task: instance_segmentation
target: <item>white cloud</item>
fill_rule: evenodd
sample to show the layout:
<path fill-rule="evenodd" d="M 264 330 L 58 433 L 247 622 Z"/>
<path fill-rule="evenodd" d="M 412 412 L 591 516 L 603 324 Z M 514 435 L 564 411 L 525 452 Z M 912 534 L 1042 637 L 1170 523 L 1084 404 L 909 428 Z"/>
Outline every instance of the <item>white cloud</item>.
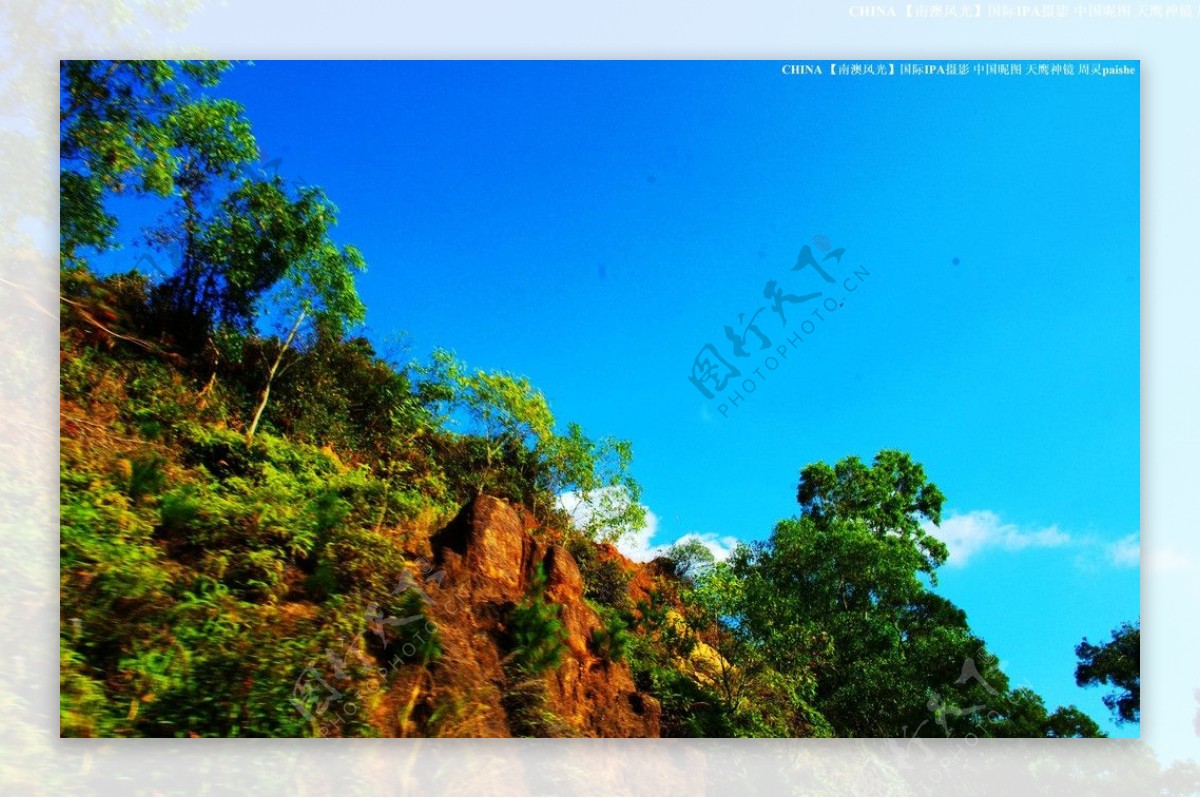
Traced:
<path fill-rule="evenodd" d="M 645 512 L 645 526 L 638 531 L 624 535 L 615 545 L 622 554 L 636 562 L 648 562 L 665 553 L 672 545 L 693 539 L 698 540 L 711 551 L 717 560 L 724 560 L 740 541 L 732 536 L 723 536 L 712 533 L 686 533 L 670 543 L 653 543 L 659 529 L 659 519 L 655 513 L 643 505 Z M 559 496 L 559 506 L 570 514 L 578 525 L 585 525 L 597 511 L 603 511 L 623 506 L 623 502 L 628 502 L 628 495 L 623 488 L 605 488 L 594 492 L 591 502 L 582 501 L 577 494 L 568 492 Z"/>
<path fill-rule="evenodd" d="M 1109 563 L 1118 567 L 1139 567 L 1141 558 L 1140 532 L 1135 532 L 1115 542 L 1107 544 L 1105 548 Z"/>
<path fill-rule="evenodd" d="M 965 566 L 973 555 L 985 549 L 1001 549 L 1007 551 L 1018 551 L 1030 548 L 1044 548 L 1064 546 L 1072 542 L 1071 537 L 1054 526 L 1037 529 L 1023 529 L 1014 524 L 1002 522 L 998 515 L 989 510 L 977 510 L 962 514 L 952 514 L 942 520 L 939 528 L 927 522 L 926 531 L 945 542 L 949 551 L 948 566 L 959 567 Z"/>
<path fill-rule="evenodd" d="M 628 558 L 637 562 L 647 562 L 666 553 L 671 546 L 690 540 L 697 540 L 709 550 L 717 561 L 726 559 L 740 541 L 733 536 L 720 536 L 714 533 L 686 533 L 670 543 L 651 545 L 653 534 L 649 534 L 649 525 L 646 530 L 634 535 L 627 536 L 616 544 L 617 549 Z M 648 518 L 653 514 L 648 512 Z"/>
<path fill-rule="evenodd" d="M 1135 532 L 1115 541 L 1103 541 L 1091 535 L 1073 536 L 1063 531 L 1056 525 L 1038 528 L 1021 527 L 1015 524 L 1003 522 L 997 514 L 989 510 L 977 510 L 964 513 L 950 513 L 938 528 L 929 523 L 924 524 L 926 531 L 945 542 L 949 550 L 948 566 L 963 567 L 980 551 L 995 549 L 1012 552 L 1028 549 L 1060 548 L 1069 547 L 1075 552 L 1075 565 L 1086 570 L 1094 570 L 1101 567 L 1138 568 L 1141 562 L 1140 532 Z M 1155 558 L 1147 551 L 1148 565 L 1153 568 L 1156 563 L 1161 570 L 1176 570 L 1175 564 L 1167 557 Z"/>
<path fill-rule="evenodd" d="M 659 554 L 660 546 L 655 546 L 650 543 L 657 533 L 658 525 L 658 517 L 647 508 L 646 513 L 646 524 L 641 530 L 625 535 L 615 544 L 617 549 L 629 559 L 640 562 L 649 561 Z"/>

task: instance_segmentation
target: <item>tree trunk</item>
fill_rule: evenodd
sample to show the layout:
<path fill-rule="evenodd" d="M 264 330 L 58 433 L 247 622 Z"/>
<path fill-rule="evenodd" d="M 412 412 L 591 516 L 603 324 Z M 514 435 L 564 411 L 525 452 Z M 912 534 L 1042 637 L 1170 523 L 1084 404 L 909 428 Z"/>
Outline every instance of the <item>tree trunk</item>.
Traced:
<path fill-rule="evenodd" d="M 285 353 L 289 348 L 297 333 L 306 315 L 306 311 L 302 311 L 282 345 L 277 356 L 269 369 L 266 382 L 247 434 L 247 445 L 251 444 L 268 400 L 272 383 L 280 366 Z"/>
<path fill-rule="evenodd" d="M 198 405 L 198 409 L 203 410 L 207 407 L 208 395 L 213 388 L 217 379 L 217 373 L 220 362 L 220 355 L 218 350 L 210 337 L 209 344 L 215 353 L 214 360 L 210 377 L 198 395 L 199 399 Z"/>

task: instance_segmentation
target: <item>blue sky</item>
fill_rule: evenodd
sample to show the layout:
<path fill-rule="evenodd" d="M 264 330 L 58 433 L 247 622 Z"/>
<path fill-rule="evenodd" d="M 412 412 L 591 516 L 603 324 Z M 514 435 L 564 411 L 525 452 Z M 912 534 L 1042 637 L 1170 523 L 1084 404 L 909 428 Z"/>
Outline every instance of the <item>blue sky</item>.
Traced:
<path fill-rule="evenodd" d="M 1029 684 L 1054 705 L 1075 702 L 1115 734 L 1137 734 L 1111 725 L 1097 689 L 1075 688 L 1073 645 L 1086 635 L 1094 642 L 1139 613 L 1139 92 L 1137 77 L 846 77 L 781 75 L 780 62 L 260 62 L 231 71 L 216 92 L 244 103 L 266 161 L 279 158 L 281 174 L 323 186 L 342 212 L 337 237 L 362 249 L 369 267 L 358 285 L 368 309 L 368 334 L 385 348 L 403 330 L 412 358 L 446 346 L 471 365 L 526 374 L 546 393 L 559 419 L 579 421 L 590 434 L 630 438 L 654 527 L 643 548 L 695 533 L 714 543 L 767 538 L 775 521 L 794 514 L 797 471 L 807 463 L 898 448 L 912 453 L 948 497 L 943 532 L 954 552 L 938 588 L 967 611 L 970 622 L 1004 662 L 1013 684 Z M 765 375 L 735 408 L 724 395 L 708 400 L 688 379 L 696 354 L 708 343 L 746 375 L 758 366 Z M 767 351 L 751 333 L 747 359 L 735 358 L 723 329 L 762 307 L 758 327 L 772 343 Z M 824 257 L 821 236 L 846 254 L 823 264 L 835 282 L 793 267 L 803 246 Z M 817 300 L 787 304 L 786 328 L 762 294 L 769 279 L 793 296 L 822 291 Z M 783 343 L 788 354 L 770 371 L 761 359 Z M 813 330 L 788 347 L 805 319 Z"/>

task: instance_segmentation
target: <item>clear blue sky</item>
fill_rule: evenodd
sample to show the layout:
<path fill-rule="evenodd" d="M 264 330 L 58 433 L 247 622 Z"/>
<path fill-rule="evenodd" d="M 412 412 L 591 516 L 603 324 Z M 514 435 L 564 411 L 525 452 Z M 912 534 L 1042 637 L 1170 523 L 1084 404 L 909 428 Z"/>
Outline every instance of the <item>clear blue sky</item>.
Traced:
<path fill-rule="evenodd" d="M 797 471 L 807 463 L 896 447 L 912 453 L 946 494 L 960 555 L 942 570 L 940 590 L 964 608 L 1016 684 L 1029 684 L 1054 705 L 1075 702 L 1115 734 L 1137 734 L 1111 726 L 1098 689 L 1075 688 L 1073 646 L 1085 635 L 1095 642 L 1139 613 L 1139 507 L 1139 90 L 1137 77 L 846 77 L 781 75 L 780 62 L 446 62 L 259 62 L 230 72 L 216 92 L 244 103 L 263 152 L 288 177 L 322 185 L 342 211 L 337 237 L 362 249 L 369 265 L 360 282 L 371 337 L 381 344 L 404 329 L 414 358 L 446 346 L 472 365 L 526 374 L 546 393 L 559 419 L 580 421 L 590 434 L 631 438 L 645 501 L 658 520 L 655 544 L 689 534 L 763 540 L 777 520 L 794 514 Z M 762 307 L 768 279 L 794 295 L 823 291 L 821 299 L 787 306 L 789 328 L 767 306 L 758 327 L 777 347 L 806 319 L 814 330 L 726 416 L 687 379 L 698 350 L 709 342 L 733 365 L 761 366 L 758 338 L 747 338 L 748 359 L 735 359 L 722 329 Z M 827 285 L 812 268 L 792 272 L 799 250 L 820 234 L 845 255 L 824 265 L 836 282 Z M 819 322 L 809 314 L 827 297 L 842 305 Z M 842 282 L 858 268 L 869 272 L 850 294 Z"/>

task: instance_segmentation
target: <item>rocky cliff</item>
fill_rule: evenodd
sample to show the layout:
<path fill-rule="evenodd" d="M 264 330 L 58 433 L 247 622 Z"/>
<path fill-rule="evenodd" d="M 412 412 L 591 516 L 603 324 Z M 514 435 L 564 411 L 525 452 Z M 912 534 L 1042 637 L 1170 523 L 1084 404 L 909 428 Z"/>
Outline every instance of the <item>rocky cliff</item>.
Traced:
<path fill-rule="evenodd" d="M 660 709 L 656 699 L 637 690 L 628 666 L 597 655 L 589 643 L 603 622 L 584 599 L 584 583 L 574 557 L 550 535 L 535 535 L 536 526 L 530 514 L 499 499 L 483 495 L 463 508 L 453 521 L 430 537 L 431 559 L 416 560 L 426 575 L 421 586 L 427 597 L 427 615 L 437 627 L 443 655 L 424 672 L 398 681 L 376 713 L 375 722 L 386 735 L 435 734 L 442 736 L 512 737 L 525 731 L 511 718 L 512 693 L 529 686 L 517 684 L 507 667 L 507 620 L 514 607 L 526 597 L 540 568 L 544 576 L 544 599 L 560 606 L 559 615 L 565 631 L 565 651 L 560 665 L 544 677 L 544 709 L 556 720 L 556 734 L 592 737 L 657 737 L 660 733 Z M 638 567 L 609 548 L 601 555 L 619 558 L 634 577 L 633 590 L 647 578 L 636 578 Z"/>

